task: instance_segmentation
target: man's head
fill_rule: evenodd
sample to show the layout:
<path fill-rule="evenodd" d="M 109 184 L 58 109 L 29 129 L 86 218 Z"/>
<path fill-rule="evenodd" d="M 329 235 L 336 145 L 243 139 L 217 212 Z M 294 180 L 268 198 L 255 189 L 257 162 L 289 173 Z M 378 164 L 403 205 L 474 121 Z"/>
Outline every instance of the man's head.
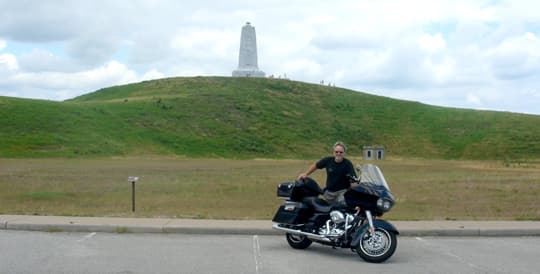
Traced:
<path fill-rule="evenodd" d="M 340 162 L 342 161 L 346 152 L 346 147 L 344 143 L 339 141 L 335 143 L 333 147 L 333 153 L 335 161 L 339 163 Z"/>

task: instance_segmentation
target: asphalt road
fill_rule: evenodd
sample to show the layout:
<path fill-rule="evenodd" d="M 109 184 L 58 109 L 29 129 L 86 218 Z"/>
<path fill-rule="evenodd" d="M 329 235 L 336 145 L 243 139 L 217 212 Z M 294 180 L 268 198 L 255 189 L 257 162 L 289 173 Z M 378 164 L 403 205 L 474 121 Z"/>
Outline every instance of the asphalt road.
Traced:
<path fill-rule="evenodd" d="M 540 266 L 540 237 L 399 237 L 398 242 L 398 249 L 392 258 L 383 264 L 373 264 L 364 262 L 354 253 L 346 249 L 333 249 L 329 247 L 315 244 L 306 250 L 295 250 L 289 247 L 283 236 L 231 235 L 142 234 L 86 233 L 55 233 L 0 230 L 0 273 L 236 273 L 307 273 L 311 274 L 364 273 L 538 273 Z"/>

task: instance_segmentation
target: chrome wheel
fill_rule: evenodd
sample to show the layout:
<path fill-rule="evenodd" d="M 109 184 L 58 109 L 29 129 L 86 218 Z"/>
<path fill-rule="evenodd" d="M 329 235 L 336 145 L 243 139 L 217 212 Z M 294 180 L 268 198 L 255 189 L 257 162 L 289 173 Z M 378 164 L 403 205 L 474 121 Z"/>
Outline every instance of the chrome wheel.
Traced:
<path fill-rule="evenodd" d="M 376 228 L 373 236 L 367 229 L 361 237 L 360 244 L 356 252 L 366 261 L 378 263 L 384 261 L 392 256 L 397 246 L 397 239 L 394 233 L 393 233 L 381 228 Z"/>

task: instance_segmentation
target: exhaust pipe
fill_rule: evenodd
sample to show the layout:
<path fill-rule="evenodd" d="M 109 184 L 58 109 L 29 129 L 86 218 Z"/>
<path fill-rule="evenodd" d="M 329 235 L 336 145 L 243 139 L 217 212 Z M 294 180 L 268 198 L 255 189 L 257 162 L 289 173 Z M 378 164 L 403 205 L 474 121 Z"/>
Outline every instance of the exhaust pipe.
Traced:
<path fill-rule="evenodd" d="M 332 241 L 326 237 L 324 236 L 319 235 L 301 231 L 299 230 L 292 229 L 279 226 L 278 224 L 274 224 L 272 227 L 273 229 L 287 232 L 288 233 L 298 235 L 302 235 L 312 239 L 326 242 L 331 243 Z"/>

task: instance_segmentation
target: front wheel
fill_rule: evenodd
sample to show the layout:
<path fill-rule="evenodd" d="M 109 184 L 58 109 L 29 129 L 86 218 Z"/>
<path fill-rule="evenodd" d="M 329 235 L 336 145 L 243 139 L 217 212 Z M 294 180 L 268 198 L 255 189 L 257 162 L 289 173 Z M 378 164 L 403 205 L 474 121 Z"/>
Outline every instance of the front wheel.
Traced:
<path fill-rule="evenodd" d="M 359 256 L 365 260 L 369 262 L 376 263 L 380 263 L 386 260 L 392 256 L 396 249 L 397 245 L 397 238 L 395 233 L 376 226 L 374 235 L 372 236 L 368 228 L 361 236 L 359 245 L 356 250 Z"/>
<path fill-rule="evenodd" d="M 310 239 L 303 235 L 298 235 L 287 233 L 286 234 L 286 238 L 288 243 L 292 248 L 299 249 L 305 249 L 311 245 L 313 243 Z"/>

